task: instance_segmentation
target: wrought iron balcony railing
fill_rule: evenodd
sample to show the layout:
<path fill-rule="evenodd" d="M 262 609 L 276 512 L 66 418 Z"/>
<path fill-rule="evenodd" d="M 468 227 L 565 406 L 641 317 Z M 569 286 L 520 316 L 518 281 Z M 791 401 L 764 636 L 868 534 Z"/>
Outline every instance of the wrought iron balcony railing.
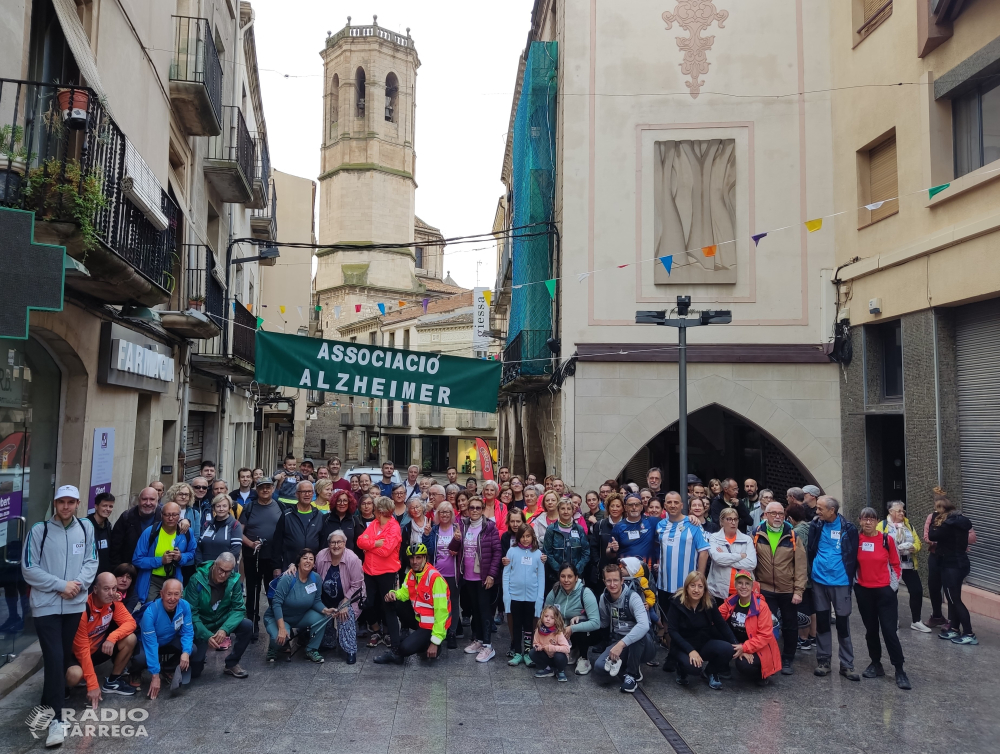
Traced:
<path fill-rule="evenodd" d="M 169 72 L 171 100 L 180 121 L 189 135 L 219 136 L 222 126 L 222 90 L 223 72 L 209 21 L 205 19 L 182 16 L 173 16 L 174 32 L 173 55 Z"/>

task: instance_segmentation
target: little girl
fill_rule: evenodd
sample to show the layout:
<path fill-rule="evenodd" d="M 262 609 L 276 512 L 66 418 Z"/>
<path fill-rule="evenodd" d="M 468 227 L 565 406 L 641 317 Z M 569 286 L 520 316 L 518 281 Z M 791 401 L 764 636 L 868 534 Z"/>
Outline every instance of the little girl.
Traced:
<path fill-rule="evenodd" d="M 535 619 L 540 615 L 545 595 L 545 567 L 535 533 L 530 526 L 522 525 L 517 534 L 517 545 L 509 548 L 504 559 L 503 580 L 504 608 L 511 621 L 511 650 L 513 654 L 507 664 L 514 666 L 528 661 L 523 645 L 531 634 Z"/>
<path fill-rule="evenodd" d="M 534 675 L 536 679 L 555 676 L 560 683 L 568 680 L 565 672 L 571 648 L 569 642 L 564 633 L 565 627 L 561 613 L 553 604 L 544 608 L 541 614 L 538 625 L 533 637 L 533 647 L 529 655 L 539 668 Z"/>

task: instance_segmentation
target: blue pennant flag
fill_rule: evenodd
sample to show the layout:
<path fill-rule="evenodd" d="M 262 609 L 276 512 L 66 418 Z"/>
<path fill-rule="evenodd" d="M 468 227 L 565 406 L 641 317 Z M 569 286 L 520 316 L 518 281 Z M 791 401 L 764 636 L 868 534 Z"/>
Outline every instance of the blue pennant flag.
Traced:
<path fill-rule="evenodd" d="M 384 303 L 378 303 L 377 305 L 380 312 L 380 314 L 384 316 L 386 312 L 386 307 Z"/>
<path fill-rule="evenodd" d="M 752 239 L 755 243 L 755 247 L 758 245 L 760 240 L 768 235 L 765 231 L 764 233 L 760 233 L 755 235 L 752 235 Z"/>
<path fill-rule="evenodd" d="M 673 255 L 668 255 L 659 258 L 665 269 L 669 277 L 671 272 L 673 259 Z"/>

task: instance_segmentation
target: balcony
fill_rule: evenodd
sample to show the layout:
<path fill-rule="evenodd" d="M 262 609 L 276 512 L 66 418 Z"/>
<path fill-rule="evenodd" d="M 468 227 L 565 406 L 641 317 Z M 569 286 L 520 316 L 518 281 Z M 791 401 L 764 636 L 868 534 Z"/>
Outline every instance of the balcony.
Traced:
<path fill-rule="evenodd" d="M 307 405 L 312 406 L 317 406 L 325 404 L 325 392 L 320 390 L 306 390 Z"/>
<path fill-rule="evenodd" d="M 404 408 L 385 412 L 383 416 L 383 427 L 409 428 L 410 424 L 411 414 L 409 409 Z"/>
<path fill-rule="evenodd" d="M 36 82 L 0 79 L 0 133 L 4 142 L 0 150 L 0 205 L 35 212 L 35 242 L 65 246 L 67 254 L 86 268 L 66 277 L 66 286 L 109 304 L 135 303 L 151 307 L 168 302 L 173 285 L 171 256 L 179 212 L 143 159 L 98 100 L 95 91 L 81 87 L 58 87 Z"/>
<path fill-rule="evenodd" d="M 463 430 L 496 430 L 496 415 L 491 413 L 483 412 L 477 412 L 459 411 L 456 417 L 456 428 Z"/>
<path fill-rule="evenodd" d="M 549 330 L 521 330 L 504 349 L 501 382 L 501 388 L 513 392 L 524 392 L 548 382 L 548 377 L 552 372 L 552 354 L 546 342 L 552 336 Z"/>
<path fill-rule="evenodd" d="M 224 202 L 243 204 L 250 202 L 253 195 L 253 183 L 256 165 L 256 149 L 240 109 L 233 106 L 222 107 L 222 128 L 220 134 L 209 138 L 208 153 L 204 166 L 204 170 L 206 177 Z"/>
<path fill-rule="evenodd" d="M 223 72 L 209 21 L 205 19 L 182 16 L 173 16 L 174 30 L 173 55 L 169 72 L 171 105 L 178 120 L 189 136 L 218 136 L 222 129 L 222 90 Z"/>
<path fill-rule="evenodd" d="M 270 200 L 263 208 L 251 210 L 251 231 L 254 238 L 277 241 L 276 212 L 276 195 L 274 181 L 269 180 Z M 277 258 L 259 261 L 260 265 L 272 265 L 276 263 Z"/>
<path fill-rule="evenodd" d="M 194 339 L 214 338 L 220 334 L 224 323 L 225 296 L 213 252 L 205 245 L 182 245 L 180 253 L 185 269 L 183 290 L 177 293 L 178 311 L 160 312 L 162 327 L 178 336 Z"/>
<path fill-rule="evenodd" d="M 256 318 L 239 299 L 223 299 L 223 327 L 221 335 L 208 339 L 196 341 L 193 346 L 191 360 L 194 367 L 202 372 L 220 377 L 228 377 L 236 384 L 247 385 L 253 380 L 255 368 L 255 335 L 257 327 Z"/>
<path fill-rule="evenodd" d="M 251 209 L 257 210 L 266 209 L 268 202 L 268 188 L 271 170 L 268 145 L 266 136 L 258 133 L 253 136 L 256 154 L 256 168 L 253 183 L 253 196 L 246 206 Z"/>
<path fill-rule="evenodd" d="M 430 407 L 430 408 L 419 410 L 417 417 L 417 426 L 421 429 L 443 429 L 444 425 L 443 410 L 439 407 Z"/>

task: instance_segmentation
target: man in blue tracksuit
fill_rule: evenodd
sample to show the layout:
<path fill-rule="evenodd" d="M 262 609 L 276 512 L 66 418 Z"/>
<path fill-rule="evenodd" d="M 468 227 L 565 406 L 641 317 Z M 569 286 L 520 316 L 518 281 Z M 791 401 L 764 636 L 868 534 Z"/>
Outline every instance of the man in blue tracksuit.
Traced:
<path fill-rule="evenodd" d="M 152 676 L 148 693 L 149 699 L 156 699 L 160 690 L 160 655 L 179 656 L 171 689 L 175 689 L 180 685 L 187 686 L 191 679 L 190 658 L 194 650 L 194 629 L 190 604 L 181 598 L 182 584 L 178 579 L 168 579 L 162 586 L 159 598 L 146 606 L 140 622 L 141 640 L 132 661 L 132 673 L 137 674 L 147 667 Z"/>
<path fill-rule="evenodd" d="M 657 562 L 659 555 L 656 527 L 658 520 L 643 516 L 641 499 L 636 495 L 629 495 L 625 502 L 625 517 L 613 529 L 610 547 L 616 559 L 627 557 L 635 557 L 645 562 Z"/>

